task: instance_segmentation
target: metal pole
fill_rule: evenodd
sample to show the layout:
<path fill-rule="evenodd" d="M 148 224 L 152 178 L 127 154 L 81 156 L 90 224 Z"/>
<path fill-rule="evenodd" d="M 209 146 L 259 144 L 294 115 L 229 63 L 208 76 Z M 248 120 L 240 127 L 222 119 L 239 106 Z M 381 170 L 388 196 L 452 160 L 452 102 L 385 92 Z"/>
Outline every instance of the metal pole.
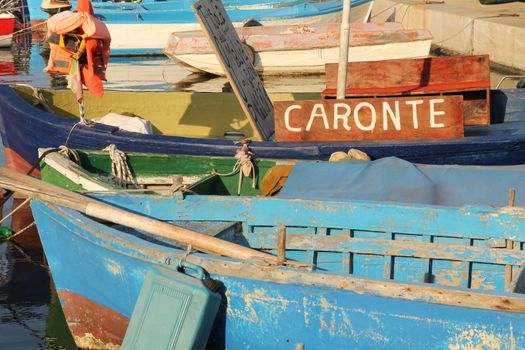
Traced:
<path fill-rule="evenodd" d="M 340 31 L 340 42 L 339 61 L 338 68 L 337 91 L 337 99 L 345 99 L 346 82 L 347 72 L 348 54 L 348 50 L 350 34 L 350 14 L 351 0 L 343 0 L 343 6 L 342 19 Z"/>

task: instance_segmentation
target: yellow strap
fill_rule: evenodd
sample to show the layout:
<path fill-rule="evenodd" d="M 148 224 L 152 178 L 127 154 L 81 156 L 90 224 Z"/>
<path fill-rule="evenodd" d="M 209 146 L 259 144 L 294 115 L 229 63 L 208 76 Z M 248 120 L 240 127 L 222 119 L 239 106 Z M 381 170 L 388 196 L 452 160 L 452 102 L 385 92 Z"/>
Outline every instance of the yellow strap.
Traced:
<path fill-rule="evenodd" d="M 65 48 L 65 45 L 63 35 L 59 35 L 59 47 L 64 48 Z"/>
<path fill-rule="evenodd" d="M 85 34 L 69 34 L 69 35 L 81 38 L 80 44 L 77 50 L 71 54 L 71 58 L 78 60 L 82 54 L 85 50 L 86 46 L 86 41 L 87 35 Z M 62 34 L 60 35 L 59 36 L 59 46 L 64 49 L 66 50 L 70 50 L 71 49 L 67 49 L 65 44 L 64 35 Z"/>
<path fill-rule="evenodd" d="M 79 59 L 82 54 L 85 50 L 86 46 L 86 40 L 87 36 L 86 34 L 82 34 L 81 37 L 82 39 L 78 50 L 74 53 L 73 53 L 71 57 L 77 60 Z"/>

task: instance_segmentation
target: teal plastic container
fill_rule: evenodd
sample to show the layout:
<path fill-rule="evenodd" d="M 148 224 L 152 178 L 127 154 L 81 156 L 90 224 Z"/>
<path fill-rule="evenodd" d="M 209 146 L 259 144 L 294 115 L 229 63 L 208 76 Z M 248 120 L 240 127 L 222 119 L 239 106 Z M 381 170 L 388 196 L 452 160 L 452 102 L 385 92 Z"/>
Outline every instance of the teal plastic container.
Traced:
<path fill-rule="evenodd" d="M 161 266 L 154 266 L 147 274 L 132 315 L 121 349 L 146 350 L 153 349 L 160 350 L 205 349 L 221 300 L 220 294 L 211 291 L 203 284 L 205 273 L 201 267 L 186 262 L 180 263 L 178 259 L 174 259 L 173 269 Z M 178 270 L 174 270 L 178 266 L 182 267 Z"/>

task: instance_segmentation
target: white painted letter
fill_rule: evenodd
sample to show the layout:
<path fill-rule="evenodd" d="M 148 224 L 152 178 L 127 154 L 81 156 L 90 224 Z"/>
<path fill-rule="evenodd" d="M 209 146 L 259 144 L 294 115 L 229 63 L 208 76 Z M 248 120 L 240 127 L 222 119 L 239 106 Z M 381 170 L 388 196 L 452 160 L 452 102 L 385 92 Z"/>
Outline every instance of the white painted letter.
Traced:
<path fill-rule="evenodd" d="M 400 109 L 399 105 L 399 101 L 394 101 L 395 107 L 395 114 L 392 110 L 390 106 L 387 101 L 383 101 L 383 128 L 384 130 L 388 130 L 388 116 L 390 116 L 396 130 L 401 130 Z"/>
<path fill-rule="evenodd" d="M 360 129 L 364 131 L 370 131 L 374 129 L 375 127 L 377 117 L 376 114 L 376 110 L 375 110 L 373 105 L 367 102 L 362 102 L 358 104 L 357 104 L 354 109 L 354 118 L 356 126 Z M 368 107 L 370 109 L 371 113 L 371 120 L 370 125 L 365 127 L 360 121 L 359 118 L 358 114 L 359 110 L 364 107 Z"/>
<path fill-rule="evenodd" d="M 303 129 L 299 128 L 295 128 L 290 125 L 290 112 L 295 109 L 301 109 L 303 108 L 299 105 L 291 105 L 286 109 L 284 118 L 285 124 L 286 129 L 293 132 L 299 132 Z"/>
<path fill-rule="evenodd" d="M 423 100 L 414 100 L 412 101 L 406 101 L 405 103 L 408 105 L 412 105 L 413 119 L 413 125 L 414 129 L 418 129 L 418 120 L 417 109 L 417 105 L 422 104 L 423 104 Z"/>
<path fill-rule="evenodd" d="M 436 123 L 435 118 L 436 116 L 441 115 L 445 115 L 445 111 L 435 111 L 435 104 L 444 102 L 444 99 L 433 99 L 431 100 L 430 101 L 430 124 L 431 128 L 443 128 L 445 125 L 442 123 Z"/>
<path fill-rule="evenodd" d="M 351 129 L 349 125 L 348 124 L 348 118 L 351 113 L 351 109 L 349 105 L 345 103 L 335 103 L 334 106 L 334 115 L 333 126 L 334 130 L 338 130 L 338 120 L 342 120 L 344 129 L 349 130 Z M 339 108 L 341 107 L 345 110 L 344 114 L 339 114 Z"/>
<path fill-rule="evenodd" d="M 327 130 L 329 129 L 329 125 L 327 116 L 323 104 L 315 104 L 312 109 L 311 115 L 307 125 L 306 127 L 306 131 L 310 130 L 314 120 L 314 118 L 319 117 L 323 118 L 324 125 Z"/>

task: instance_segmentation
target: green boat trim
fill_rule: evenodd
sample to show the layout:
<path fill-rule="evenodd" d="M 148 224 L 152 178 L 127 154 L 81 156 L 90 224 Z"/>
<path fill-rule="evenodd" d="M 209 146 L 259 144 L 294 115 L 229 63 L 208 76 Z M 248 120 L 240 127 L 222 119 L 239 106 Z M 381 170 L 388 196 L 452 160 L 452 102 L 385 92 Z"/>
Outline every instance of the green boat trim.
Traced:
<path fill-rule="evenodd" d="M 65 156 L 56 152 L 48 153 L 42 160 L 40 164 L 42 179 L 53 184 L 75 191 L 107 192 L 124 191 L 154 191 L 158 193 L 171 193 L 176 190 L 190 191 L 199 194 L 236 195 L 261 195 L 260 183 L 269 170 L 278 165 L 291 165 L 294 161 L 280 161 L 261 159 L 254 160 L 255 182 L 252 177 L 241 177 L 240 193 L 238 190 L 240 173 L 232 171 L 237 163 L 237 157 L 220 157 L 133 153 L 126 153 L 128 166 L 140 189 L 118 186 L 111 175 L 112 167 L 112 160 L 107 152 L 81 150 L 77 151 L 80 161 L 79 165 Z M 43 154 L 47 149 L 40 149 L 38 153 Z"/>

